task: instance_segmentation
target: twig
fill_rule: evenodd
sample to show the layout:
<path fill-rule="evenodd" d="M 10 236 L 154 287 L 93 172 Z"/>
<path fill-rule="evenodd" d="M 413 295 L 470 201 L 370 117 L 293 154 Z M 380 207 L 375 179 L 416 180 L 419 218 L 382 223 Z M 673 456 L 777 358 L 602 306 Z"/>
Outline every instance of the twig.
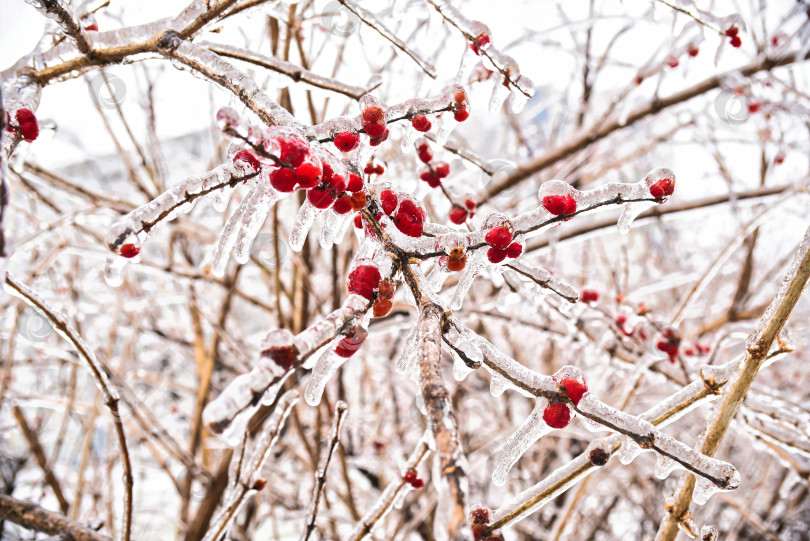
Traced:
<path fill-rule="evenodd" d="M 8 495 L 0 493 L 0 515 L 4 519 L 19 525 L 25 528 L 50 535 L 67 536 L 74 541 L 111 541 L 108 536 L 102 535 L 93 530 L 78 523 L 68 519 L 61 515 L 47 510 L 32 502 L 25 502 L 14 498 Z"/>
<path fill-rule="evenodd" d="M 348 410 L 348 405 L 342 401 L 338 401 L 335 407 L 335 412 L 332 425 L 330 439 L 330 443 L 322 457 L 317 471 L 305 530 L 302 536 L 302 541 L 307 541 L 314 530 L 321 496 L 326 480 L 326 475 L 333 453 L 339 442 L 342 426 Z"/>

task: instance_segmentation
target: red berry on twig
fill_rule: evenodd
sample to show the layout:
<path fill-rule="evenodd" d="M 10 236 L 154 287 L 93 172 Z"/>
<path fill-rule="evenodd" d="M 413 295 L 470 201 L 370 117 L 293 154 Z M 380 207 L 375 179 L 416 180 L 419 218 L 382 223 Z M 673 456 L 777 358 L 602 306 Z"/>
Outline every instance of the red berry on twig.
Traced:
<path fill-rule="evenodd" d="M 543 417 L 544 422 L 549 426 L 556 429 L 561 429 L 566 427 L 570 421 L 570 410 L 566 404 L 559 402 L 549 403 L 544 410 Z"/>
<path fill-rule="evenodd" d="M 334 139 L 334 143 L 337 148 L 342 152 L 349 152 L 357 147 L 359 142 L 359 137 L 357 134 L 350 132 L 340 132 Z"/>
<path fill-rule="evenodd" d="M 359 265 L 349 273 L 347 286 L 349 292 L 360 295 L 370 300 L 373 296 L 374 292 L 380 284 L 381 276 L 378 267 L 371 265 Z"/>
<path fill-rule="evenodd" d="M 130 259 L 135 257 L 139 255 L 141 248 L 133 243 L 128 243 L 121 246 L 119 251 L 121 256 Z"/>

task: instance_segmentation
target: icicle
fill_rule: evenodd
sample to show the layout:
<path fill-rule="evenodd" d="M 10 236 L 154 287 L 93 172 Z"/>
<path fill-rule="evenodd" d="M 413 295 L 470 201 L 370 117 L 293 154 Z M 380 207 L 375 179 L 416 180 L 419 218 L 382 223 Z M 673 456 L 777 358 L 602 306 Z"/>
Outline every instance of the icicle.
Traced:
<path fill-rule="evenodd" d="M 260 188 L 254 187 L 231 216 L 224 227 L 222 232 L 212 260 L 211 269 L 212 274 L 217 277 L 224 276 L 230 253 L 237 240 L 238 228 L 244 216 L 245 208 L 245 202 L 256 195 L 255 194 Z"/>
<path fill-rule="evenodd" d="M 510 104 L 512 112 L 516 114 L 520 114 L 524 109 L 529 100 L 529 98 L 518 89 L 513 87 L 511 93 Z"/>
<path fill-rule="evenodd" d="M 619 233 L 624 234 L 629 233 L 632 223 L 636 217 L 648 209 L 656 205 L 656 202 L 648 202 L 634 202 L 625 204 L 622 208 L 620 216 L 617 222 L 617 229 Z"/>
<path fill-rule="evenodd" d="M 108 255 L 104 269 L 104 278 L 106 283 L 111 287 L 119 287 L 123 282 L 123 272 L 128 262 L 125 258 L 117 255 Z"/>
<path fill-rule="evenodd" d="M 692 500 L 699 505 L 704 505 L 715 493 L 723 491 L 711 481 L 701 476 L 696 476 L 695 481 L 695 487 L 693 493 Z"/>
<path fill-rule="evenodd" d="M 339 356 L 335 352 L 331 346 L 325 350 L 316 363 L 314 368 L 311 373 L 304 396 L 306 402 L 311 406 L 316 407 L 321 401 L 322 395 L 326 385 L 333 375 L 345 362 L 347 358 Z"/>
<path fill-rule="evenodd" d="M 491 380 L 490 381 L 490 392 L 494 398 L 500 397 L 511 384 L 502 376 L 498 372 L 490 371 Z"/>
<path fill-rule="evenodd" d="M 502 107 L 504 102 L 510 93 L 510 88 L 508 83 L 499 77 L 494 77 L 494 84 L 488 107 L 490 113 L 495 114 L 499 112 Z"/>
<path fill-rule="evenodd" d="M 417 131 L 410 123 L 406 126 L 404 126 L 404 130 L 401 141 L 401 149 L 403 153 L 408 154 L 414 151 L 414 143 L 419 136 L 421 132 Z"/>
<path fill-rule="evenodd" d="M 659 454 L 656 460 L 654 475 L 659 479 L 666 479 L 675 469 L 683 469 L 679 464 L 670 458 L 665 456 L 666 455 Z"/>
<path fill-rule="evenodd" d="M 511 436 L 501 452 L 495 469 L 492 475 L 493 484 L 497 486 L 504 486 L 508 473 L 512 467 L 526 451 L 532 445 L 544 435 L 554 430 L 543 421 L 543 411 L 546 404 L 546 400 L 538 400 L 529 416 L 519 428 Z"/>
<path fill-rule="evenodd" d="M 211 200 L 211 204 L 213 209 L 218 212 L 224 212 L 227 208 L 231 196 L 233 192 L 229 189 L 221 188 L 219 191 L 215 192 Z"/>
<path fill-rule="evenodd" d="M 619 454 L 619 460 L 623 465 L 627 465 L 633 462 L 636 457 L 643 452 L 643 449 L 631 438 L 627 436 L 622 436 L 621 441 L 622 445 Z"/>
<path fill-rule="evenodd" d="M 252 199 L 247 202 L 243 213 L 244 217 L 241 228 L 236 240 L 234 251 L 234 258 L 239 264 L 243 264 L 249 261 L 252 244 L 264 223 L 273 205 L 277 199 L 277 192 L 274 190 L 267 191 L 257 187 Z"/>
<path fill-rule="evenodd" d="M 463 271 L 461 271 L 461 275 L 452 299 L 449 306 L 450 310 L 460 310 L 469 290 L 478 274 L 484 267 L 486 263 L 486 254 L 484 250 L 478 250 L 468 255 L 466 265 Z"/>
<path fill-rule="evenodd" d="M 407 373 L 416 357 L 418 344 L 417 341 L 417 326 L 413 326 L 410 331 L 405 341 L 403 350 L 397 362 L 396 369 L 398 373 L 403 374 Z"/>

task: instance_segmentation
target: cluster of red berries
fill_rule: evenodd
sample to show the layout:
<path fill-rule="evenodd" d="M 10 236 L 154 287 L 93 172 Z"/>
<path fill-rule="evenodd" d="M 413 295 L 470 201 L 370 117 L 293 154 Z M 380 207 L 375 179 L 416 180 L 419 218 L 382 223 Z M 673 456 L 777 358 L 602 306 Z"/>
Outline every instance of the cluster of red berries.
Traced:
<path fill-rule="evenodd" d="M 453 98 L 453 105 L 454 119 L 458 122 L 462 122 L 469 118 L 469 102 L 466 93 L 462 90 L 455 92 Z"/>
<path fill-rule="evenodd" d="M 730 37 L 730 43 L 733 47 L 737 48 L 741 47 L 742 43 L 739 34 L 739 28 L 733 24 L 732 26 L 725 30 L 725 36 Z"/>
<path fill-rule="evenodd" d="M 380 194 L 380 201 L 382 208 L 382 212 L 377 213 L 375 217 L 378 221 L 382 217 L 383 213 L 391 218 L 396 228 L 404 234 L 413 237 L 421 237 L 426 217 L 425 210 L 404 194 L 399 195 L 391 190 L 383 190 Z M 362 228 L 362 219 L 359 214 L 355 219 L 354 224 L 356 228 Z"/>
<path fill-rule="evenodd" d="M 657 341 L 656 346 L 657 349 L 667 354 L 670 362 L 674 364 L 677 359 L 681 342 L 681 337 L 677 330 L 668 327 L 664 329 L 661 339 Z"/>
<path fill-rule="evenodd" d="M 25 141 L 30 142 L 36 140 L 39 134 L 39 129 L 38 122 L 34 113 L 30 109 L 22 108 L 17 110 L 15 114 L 16 126 L 11 125 L 11 118 L 8 112 L 6 114 L 6 130 L 11 133 L 19 131 L 20 134 Z"/>
<path fill-rule="evenodd" d="M 388 280 L 384 280 L 379 283 L 377 296 L 373 305 L 373 316 L 377 318 L 383 317 L 387 315 L 391 312 L 393 306 L 392 301 L 395 291 L 395 287 L 394 283 Z"/>
<path fill-rule="evenodd" d="M 347 288 L 349 293 L 357 294 L 369 300 L 373 298 L 375 293 L 380 285 L 381 279 L 381 275 L 378 268 L 374 265 L 366 264 L 362 264 L 355 267 L 349 274 L 347 280 Z"/>
<path fill-rule="evenodd" d="M 334 350 L 337 355 L 344 358 L 348 358 L 354 355 L 359 349 L 365 340 L 368 334 L 367 330 L 365 328 L 358 326 L 353 326 L 343 337 L 338 343 Z"/>
<path fill-rule="evenodd" d="M 403 476 L 403 480 L 410 485 L 413 489 L 418 490 L 424 487 L 424 480 L 418 477 L 416 473 L 413 469 L 409 469 Z"/>
<path fill-rule="evenodd" d="M 600 296 L 598 291 L 594 290 L 587 289 L 583 289 L 580 294 L 580 301 L 587 303 L 595 303 L 599 301 Z"/>
<path fill-rule="evenodd" d="M 555 216 L 570 216 L 577 212 L 577 202 L 571 194 L 565 195 L 549 195 L 544 197 L 542 201 L 543 207 L 550 213 Z"/>
<path fill-rule="evenodd" d="M 543 414 L 543 420 L 549 426 L 556 429 L 561 429 L 566 427 L 570 423 L 571 415 L 569 407 L 562 399 L 566 397 L 577 407 L 582 397 L 588 392 L 588 388 L 584 378 L 580 381 L 574 378 L 566 376 L 560 378 L 554 377 L 563 398 L 552 400 L 545 408 Z"/>
<path fill-rule="evenodd" d="M 426 182 L 432 188 L 438 187 L 441 183 L 442 179 L 446 178 L 450 172 L 450 166 L 445 162 L 432 162 L 433 158 L 433 154 L 428 143 L 424 140 L 420 140 L 417 144 L 417 155 L 420 161 L 426 164 L 427 168 L 420 172 L 420 179 Z"/>
<path fill-rule="evenodd" d="M 649 189 L 652 196 L 657 199 L 672 195 L 674 191 L 675 184 L 673 180 L 668 178 L 665 178 L 658 181 L 652 185 Z"/>
<path fill-rule="evenodd" d="M 385 170 L 383 166 L 379 164 L 375 164 L 372 162 L 368 162 L 364 169 L 364 174 L 369 175 L 380 175 L 384 174 Z"/>
<path fill-rule="evenodd" d="M 506 222 L 506 225 L 497 226 L 490 229 L 485 236 L 485 241 L 490 247 L 487 253 L 488 260 L 494 264 L 500 263 L 507 258 L 516 258 L 521 255 L 523 247 L 518 242 L 512 242 L 513 238 L 513 231 L 510 223 Z"/>
<path fill-rule="evenodd" d="M 384 110 L 377 104 L 364 107 L 361 116 L 364 131 L 370 136 L 370 146 L 377 146 L 386 140 L 390 134 L 386 124 L 386 116 Z"/>
<path fill-rule="evenodd" d="M 466 222 L 466 221 L 474 216 L 477 205 L 473 199 L 469 198 L 465 199 L 463 207 L 454 203 L 449 214 L 450 221 L 455 224 L 460 225 Z"/>

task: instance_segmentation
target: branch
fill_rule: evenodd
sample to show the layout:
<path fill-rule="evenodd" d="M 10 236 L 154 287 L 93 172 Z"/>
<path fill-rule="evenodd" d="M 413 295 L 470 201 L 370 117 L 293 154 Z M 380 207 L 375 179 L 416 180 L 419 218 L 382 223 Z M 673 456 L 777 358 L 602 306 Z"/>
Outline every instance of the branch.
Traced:
<path fill-rule="evenodd" d="M 91 529 L 68 519 L 61 515 L 47 510 L 32 502 L 26 502 L 18 500 L 8 495 L 0 493 L 0 515 L 4 519 L 19 525 L 27 529 L 51 535 L 67 537 L 75 541 L 112 541 L 108 536 L 102 535 Z"/>
<path fill-rule="evenodd" d="M 92 56 L 92 48 L 89 38 L 84 30 L 74 17 L 70 10 L 59 0 L 34 0 L 28 3 L 32 5 L 45 16 L 56 21 L 65 33 L 75 41 L 80 52 L 84 55 Z"/>

